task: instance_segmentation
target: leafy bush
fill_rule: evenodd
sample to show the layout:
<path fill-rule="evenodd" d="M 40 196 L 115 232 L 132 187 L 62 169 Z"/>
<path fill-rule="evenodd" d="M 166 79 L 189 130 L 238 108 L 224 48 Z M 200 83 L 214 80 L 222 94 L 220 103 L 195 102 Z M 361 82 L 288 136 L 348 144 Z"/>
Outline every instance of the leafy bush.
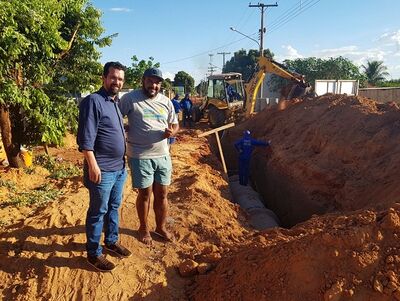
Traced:
<path fill-rule="evenodd" d="M 81 174 L 81 170 L 80 168 L 75 166 L 70 163 L 64 163 L 61 161 L 47 155 L 43 155 L 35 158 L 35 164 L 40 165 L 49 170 L 51 174 L 50 173 L 50 178 L 57 179 L 62 179 L 69 178 L 77 176 Z"/>

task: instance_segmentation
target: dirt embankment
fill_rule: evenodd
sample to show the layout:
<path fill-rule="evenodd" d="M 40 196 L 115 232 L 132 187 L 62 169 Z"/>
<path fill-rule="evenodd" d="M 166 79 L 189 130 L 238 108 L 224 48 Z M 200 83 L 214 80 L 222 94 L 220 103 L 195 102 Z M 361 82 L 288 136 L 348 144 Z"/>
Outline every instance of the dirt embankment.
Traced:
<path fill-rule="evenodd" d="M 258 191 L 262 194 L 267 204 L 280 218 L 285 226 L 292 226 L 309 218 L 314 214 L 322 214 L 328 212 L 355 210 L 374 205 L 378 208 L 383 208 L 400 199 L 400 170 L 396 167 L 400 165 L 400 111 L 396 105 L 379 104 L 372 100 L 361 97 L 350 97 L 343 95 L 327 95 L 312 99 L 305 99 L 299 102 L 289 103 L 286 109 L 281 110 L 277 107 L 263 111 L 230 132 L 224 146 L 232 145 L 244 129 L 249 129 L 256 139 L 272 140 L 272 147 L 268 150 L 258 148 L 254 153 L 252 164 L 252 178 Z M 236 155 L 227 148 L 227 159 L 235 163 Z"/>
<path fill-rule="evenodd" d="M 230 165 L 234 166 L 237 154 L 229 149 L 245 128 L 251 130 L 254 138 L 267 140 L 271 139 L 273 144 L 270 150 L 259 148 L 255 151 L 252 164 L 252 178 L 258 191 L 262 193 L 267 203 L 279 215 L 287 226 L 311 218 L 289 229 L 275 228 L 256 235 L 249 245 L 243 247 L 232 256 L 225 256 L 215 270 L 204 276 L 198 276 L 192 298 L 196 300 L 232 300 L 295 300 L 299 301 L 318 300 L 400 300 L 400 204 L 395 202 L 399 200 L 400 174 L 398 169 L 399 163 L 400 114 L 397 105 L 379 104 L 366 98 L 328 95 L 322 97 L 289 103 L 285 111 L 274 108 L 262 112 L 228 133 L 225 142 L 226 156 Z"/>

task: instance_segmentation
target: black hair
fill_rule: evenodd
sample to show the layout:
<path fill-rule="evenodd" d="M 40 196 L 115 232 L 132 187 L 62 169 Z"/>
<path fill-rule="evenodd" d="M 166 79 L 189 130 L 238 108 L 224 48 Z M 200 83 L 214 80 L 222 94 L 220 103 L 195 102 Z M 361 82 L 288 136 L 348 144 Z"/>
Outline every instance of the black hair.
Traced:
<path fill-rule="evenodd" d="M 108 62 L 104 65 L 103 72 L 103 76 L 106 78 L 109 72 L 110 68 L 112 68 L 120 70 L 126 71 L 126 67 L 119 62 Z"/>

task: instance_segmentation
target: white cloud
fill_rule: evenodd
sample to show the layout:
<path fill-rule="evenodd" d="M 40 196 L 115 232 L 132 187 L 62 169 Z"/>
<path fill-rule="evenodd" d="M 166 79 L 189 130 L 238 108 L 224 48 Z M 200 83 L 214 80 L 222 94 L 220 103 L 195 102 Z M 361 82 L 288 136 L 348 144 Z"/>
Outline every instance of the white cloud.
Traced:
<path fill-rule="evenodd" d="M 400 78 L 400 67 L 399 63 L 400 51 L 400 28 L 399 30 L 385 33 L 378 38 L 374 40 L 374 44 L 369 46 L 370 48 L 363 48 L 358 45 L 348 45 L 340 47 L 320 49 L 318 49 L 318 45 L 314 45 L 313 50 L 307 52 L 302 49 L 298 50 L 290 45 L 282 45 L 282 52 L 276 55 L 276 61 L 283 61 L 286 59 L 293 59 L 307 57 L 315 57 L 325 59 L 332 57 L 337 57 L 341 56 L 348 59 L 358 66 L 365 65 L 367 61 L 383 61 L 387 67 L 391 78 Z"/>
<path fill-rule="evenodd" d="M 114 7 L 109 9 L 111 10 L 109 11 L 118 12 L 131 12 L 131 9 L 127 8 L 119 7 Z"/>
<path fill-rule="evenodd" d="M 378 40 L 381 41 L 388 41 L 396 43 L 396 45 L 399 45 L 400 43 L 400 29 L 398 30 L 393 32 L 385 33 L 380 36 Z"/>
<path fill-rule="evenodd" d="M 168 71 L 165 72 L 163 72 L 163 75 L 164 79 L 169 78 L 172 82 L 174 79 L 175 75 L 176 74 Z"/>
<path fill-rule="evenodd" d="M 329 57 L 333 57 L 349 55 L 354 55 L 359 53 L 357 46 L 351 45 L 349 46 L 344 46 L 339 48 L 335 48 L 318 50 L 315 54 L 316 57 L 326 58 Z"/>
<path fill-rule="evenodd" d="M 391 54 L 389 51 L 385 51 L 379 48 L 374 48 L 362 50 L 355 46 L 351 45 L 349 46 L 344 46 L 339 48 L 325 49 L 319 50 L 314 53 L 313 56 L 323 58 L 336 57 L 340 56 L 345 57 L 349 59 L 355 63 L 355 64 L 360 65 L 364 64 L 368 60 L 376 60 L 383 61 L 387 56 Z"/>
<path fill-rule="evenodd" d="M 398 54 L 399 52 L 400 54 L 400 28 L 399 30 L 391 32 L 387 32 L 383 34 L 379 37 L 378 41 L 385 44 L 384 46 L 388 46 L 391 47 L 395 46 L 395 48 L 394 52 Z"/>
<path fill-rule="evenodd" d="M 301 58 L 305 57 L 299 53 L 297 49 L 296 49 L 290 45 L 282 45 L 284 46 L 280 46 L 284 49 L 283 53 L 277 54 L 276 56 L 276 60 L 279 61 L 283 61 L 287 59 L 292 60 L 300 58 Z"/>

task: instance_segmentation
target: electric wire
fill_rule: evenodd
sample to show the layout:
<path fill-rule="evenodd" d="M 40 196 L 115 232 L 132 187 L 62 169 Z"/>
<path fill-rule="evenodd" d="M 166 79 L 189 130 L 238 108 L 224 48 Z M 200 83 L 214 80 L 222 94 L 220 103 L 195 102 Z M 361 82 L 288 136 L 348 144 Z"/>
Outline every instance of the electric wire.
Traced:
<path fill-rule="evenodd" d="M 267 35 L 272 33 L 287 23 L 292 20 L 300 14 L 314 6 L 322 0 L 305 0 L 299 8 L 297 4 L 288 10 L 275 20 L 271 22 L 270 28 L 268 30 L 266 34 Z M 225 48 L 241 41 L 247 39 L 247 36 L 242 38 L 234 41 L 212 49 L 190 56 L 170 61 L 162 63 L 160 64 L 165 65 L 178 62 L 183 61 L 207 54 L 211 53 L 210 52 Z M 248 36 L 252 37 L 258 34 L 258 32 L 249 35 Z"/>

